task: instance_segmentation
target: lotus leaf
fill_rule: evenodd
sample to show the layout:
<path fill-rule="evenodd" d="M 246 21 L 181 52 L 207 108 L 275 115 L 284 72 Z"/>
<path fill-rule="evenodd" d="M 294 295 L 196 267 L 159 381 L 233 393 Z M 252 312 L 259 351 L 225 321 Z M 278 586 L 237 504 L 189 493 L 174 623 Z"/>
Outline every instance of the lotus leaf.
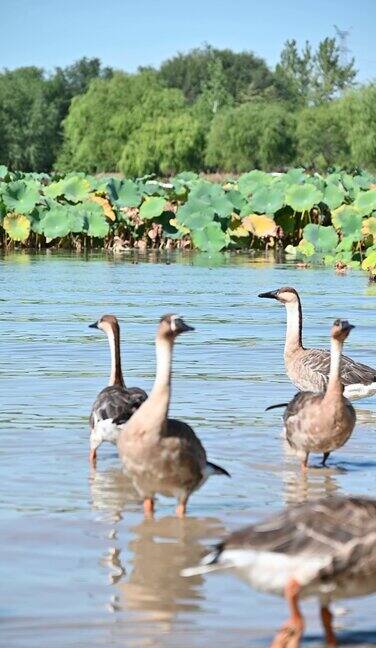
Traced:
<path fill-rule="evenodd" d="M 376 250 L 374 250 L 371 254 L 364 259 L 362 263 L 362 268 L 365 270 L 376 271 Z"/>
<path fill-rule="evenodd" d="M 62 196 L 68 201 L 73 203 L 82 202 L 88 195 L 91 190 L 90 182 L 84 177 L 74 174 L 66 177 L 56 182 L 53 182 L 46 188 L 44 193 L 51 198 L 55 199 L 56 198 Z"/>
<path fill-rule="evenodd" d="M 285 175 L 286 179 L 287 179 L 289 184 L 300 184 L 304 182 L 306 178 L 306 176 L 303 168 L 293 168 L 288 171 Z"/>
<path fill-rule="evenodd" d="M 12 240 L 19 241 L 24 241 L 28 238 L 30 231 L 30 220 L 25 215 L 16 213 L 8 213 L 4 218 L 2 225 L 5 231 L 9 236 Z"/>
<path fill-rule="evenodd" d="M 376 239 L 376 217 L 372 215 L 372 217 L 365 219 L 363 219 L 362 226 L 362 234 L 365 236 L 372 236 L 375 243 Z"/>
<path fill-rule="evenodd" d="M 354 203 L 354 206 L 359 212 L 362 216 L 371 215 L 372 211 L 376 210 L 376 190 L 369 190 L 367 191 L 361 191 L 357 196 Z"/>
<path fill-rule="evenodd" d="M 0 163 L 0 180 L 5 178 L 8 174 L 8 169 L 5 165 L 1 165 Z"/>
<path fill-rule="evenodd" d="M 261 214 L 273 214 L 282 208 L 284 204 L 284 194 L 282 190 L 271 185 L 270 187 L 263 187 L 256 190 L 252 197 L 251 202 L 252 210 Z"/>
<path fill-rule="evenodd" d="M 142 193 L 148 196 L 165 196 L 166 192 L 165 188 L 157 181 L 152 180 L 145 183 L 139 183 L 139 188 Z"/>
<path fill-rule="evenodd" d="M 116 202 L 116 203 L 120 208 L 127 207 L 131 208 L 138 207 L 141 203 L 142 199 L 142 195 L 140 189 L 136 183 L 131 180 L 125 180 L 121 183 L 117 187 L 115 181 L 112 183 L 111 188 L 112 194 L 114 197 L 113 199 L 110 192 L 109 193 L 112 202 Z"/>
<path fill-rule="evenodd" d="M 90 200 L 100 205 L 102 208 L 104 212 L 106 217 L 110 220 L 114 222 L 116 219 L 116 215 L 111 206 L 111 205 L 107 199 L 102 197 L 95 194 L 90 194 Z"/>
<path fill-rule="evenodd" d="M 354 243 L 354 239 L 352 235 L 348 235 L 350 236 L 344 236 L 340 242 L 338 244 L 336 248 L 336 252 L 347 252 L 351 251 Z"/>
<path fill-rule="evenodd" d="M 238 182 L 238 188 L 241 193 L 246 197 L 255 192 L 259 188 L 263 186 L 271 184 L 272 180 L 272 177 L 266 173 L 262 171 L 257 170 L 253 170 L 240 176 Z"/>
<path fill-rule="evenodd" d="M 86 213 L 84 208 L 80 205 L 75 206 L 70 206 L 68 209 L 67 219 L 69 224 L 70 232 L 75 233 L 81 233 L 86 231 L 87 227 Z"/>
<path fill-rule="evenodd" d="M 37 183 L 32 180 L 26 182 L 22 180 L 10 182 L 2 193 L 2 198 L 7 210 L 16 212 L 18 214 L 29 214 L 34 208 L 41 198 Z"/>
<path fill-rule="evenodd" d="M 322 193 L 312 185 L 304 185 L 292 184 L 286 190 L 285 197 L 285 201 L 294 211 L 301 212 L 310 211 L 314 205 L 318 204 L 322 199 Z"/>
<path fill-rule="evenodd" d="M 197 179 L 198 178 L 198 174 L 190 171 L 185 171 L 187 172 L 182 172 L 177 174 L 174 178 L 185 182 L 190 182 Z"/>
<path fill-rule="evenodd" d="M 174 228 L 179 231 L 180 235 L 183 236 L 189 234 L 190 230 L 186 227 L 178 222 L 178 221 L 176 217 L 170 219 L 169 224 Z"/>
<path fill-rule="evenodd" d="M 313 244 L 317 252 L 330 252 L 335 248 L 338 242 L 338 236 L 333 226 L 324 226 L 310 223 L 305 226 L 303 230 L 303 238 L 307 241 Z"/>
<path fill-rule="evenodd" d="M 277 227 L 275 221 L 271 218 L 267 216 L 256 214 L 251 214 L 243 219 L 242 222 L 243 227 L 256 236 L 262 238 L 268 236 L 274 236 L 276 232 Z"/>
<path fill-rule="evenodd" d="M 309 257 L 313 256 L 315 252 L 315 247 L 312 243 L 308 241 L 303 238 L 299 243 L 296 249 L 304 255 Z"/>
<path fill-rule="evenodd" d="M 46 238 L 51 240 L 57 238 L 62 238 L 68 235 L 71 231 L 68 217 L 69 211 L 67 207 L 56 203 L 56 206 L 49 210 L 45 215 L 41 222 L 42 231 Z"/>
<path fill-rule="evenodd" d="M 361 240 L 362 215 L 351 205 L 343 205 L 332 212 L 332 221 L 335 227 L 340 230 L 346 236 L 351 236 L 355 242 Z"/>
<path fill-rule="evenodd" d="M 229 200 L 232 204 L 234 208 L 240 212 L 242 208 L 246 203 L 246 201 L 243 195 L 237 190 L 232 188 L 227 191 L 226 195 Z"/>
<path fill-rule="evenodd" d="M 206 251 L 211 253 L 218 252 L 224 248 L 227 244 L 228 238 L 221 228 L 220 224 L 214 221 L 207 224 L 204 228 L 196 230 L 192 232 L 192 239 L 194 246 L 202 251 Z"/>
<path fill-rule="evenodd" d="M 160 216 L 165 209 L 166 201 L 163 197 L 150 197 L 145 200 L 141 206 L 140 211 L 140 217 L 145 220 L 149 220 L 154 219 Z"/>
<path fill-rule="evenodd" d="M 203 201 L 190 196 L 186 204 L 179 208 L 176 215 L 178 222 L 191 230 L 199 229 L 204 227 L 214 220 L 214 210 Z"/>
<path fill-rule="evenodd" d="M 343 203 L 345 195 L 345 191 L 338 184 L 337 186 L 333 183 L 329 183 L 324 190 L 323 201 L 329 208 L 331 210 L 335 209 Z"/>
<path fill-rule="evenodd" d="M 233 212 L 233 206 L 222 187 L 218 185 L 205 181 L 199 181 L 192 189 L 189 196 L 189 200 L 197 200 L 201 202 L 212 210 L 214 216 L 215 213 L 224 218 L 228 217 Z"/>

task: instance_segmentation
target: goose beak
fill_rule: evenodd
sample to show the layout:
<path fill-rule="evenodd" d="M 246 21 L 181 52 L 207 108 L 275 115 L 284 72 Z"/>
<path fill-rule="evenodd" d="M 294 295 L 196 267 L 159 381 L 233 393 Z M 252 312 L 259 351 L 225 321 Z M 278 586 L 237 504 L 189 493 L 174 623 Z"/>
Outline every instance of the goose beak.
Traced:
<path fill-rule="evenodd" d="M 187 325 L 184 320 L 180 318 L 176 318 L 175 321 L 175 331 L 178 333 L 182 333 L 192 331 L 196 330 L 194 328 L 194 327 Z"/>
<path fill-rule="evenodd" d="M 275 291 L 272 291 L 261 293 L 257 296 L 260 298 L 265 298 L 278 299 L 278 290 L 273 290 Z"/>
<path fill-rule="evenodd" d="M 96 328 L 97 330 L 98 326 L 98 322 L 96 322 L 94 323 L 89 325 L 89 328 Z"/>

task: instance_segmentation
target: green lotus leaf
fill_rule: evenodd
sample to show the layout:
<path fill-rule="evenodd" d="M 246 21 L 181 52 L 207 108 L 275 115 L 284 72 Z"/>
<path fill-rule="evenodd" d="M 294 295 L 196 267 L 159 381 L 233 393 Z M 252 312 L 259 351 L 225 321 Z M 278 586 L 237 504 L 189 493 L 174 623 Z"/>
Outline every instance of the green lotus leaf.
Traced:
<path fill-rule="evenodd" d="M 13 211 L 19 214 L 30 214 L 34 208 L 36 203 L 40 201 L 41 197 L 37 183 L 32 180 L 26 182 L 22 180 L 17 180 L 19 181 L 10 182 L 2 193 L 2 198 L 6 207 L 9 211 Z"/>
<path fill-rule="evenodd" d="M 303 238 L 307 241 L 313 244 L 317 252 L 329 252 L 335 249 L 338 242 L 338 236 L 333 226 L 324 226 L 310 223 L 305 226 L 303 230 Z"/>
<path fill-rule="evenodd" d="M 184 182 L 190 182 L 197 179 L 199 177 L 198 174 L 190 171 L 185 171 L 187 172 L 182 172 L 177 174 L 174 178 L 180 180 Z"/>
<path fill-rule="evenodd" d="M 359 188 L 360 189 L 365 190 L 369 189 L 370 185 L 374 182 L 374 180 L 372 176 L 366 172 L 362 172 L 362 173 L 353 177 L 353 180 L 354 186 Z"/>
<path fill-rule="evenodd" d="M 70 233 L 70 226 L 68 218 L 68 208 L 61 205 L 57 205 L 47 212 L 41 222 L 41 227 L 42 227 L 44 236 L 49 239 L 62 238 L 66 236 Z"/>
<path fill-rule="evenodd" d="M 205 181 L 200 181 L 192 188 L 189 196 L 189 200 L 192 199 L 200 201 L 213 210 L 213 214 L 215 213 L 224 218 L 228 217 L 233 212 L 233 206 L 222 187 L 218 185 Z"/>
<path fill-rule="evenodd" d="M 340 242 L 338 244 L 336 248 L 336 252 L 347 252 L 352 251 L 352 248 L 354 243 L 354 239 L 352 235 L 348 235 L 350 236 L 344 236 Z"/>
<path fill-rule="evenodd" d="M 374 188 L 373 190 L 363 191 L 359 192 L 356 198 L 354 203 L 354 207 L 359 211 L 362 216 L 366 216 L 371 214 L 376 208 L 376 191 Z"/>
<path fill-rule="evenodd" d="M 189 196 L 187 203 L 179 208 L 176 215 L 178 222 L 191 230 L 201 229 L 213 221 L 214 215 L 214 211 L 212 207 L 208 206 L 205 202 L 194 197 Z"/>
<path fill-rule="evenodd" d="M 110 177 L 106 179 L 105 186 L 105 190 L 110 200 L 113 205 L 118 200 L 120 188 L 122 187 L 123 181 L 117 178 Z"/>
<path fill-rule="evenodd" d="M 141 193 L 147 196 L 166 196 L 166 190 L 159 181 L 151 180 L 146 182 L 139 181 L 138 185 Z"/>
<path fill-rule="evenodd" d="M 141 206 L 140 211 L 140 217 L 145 220 L 149 220 L 154 219 L 160 216 L 165 209 L 166 201 L 163 197 L 158 197 L 154 196 L 146 199 Z"/>
<path fill-rule="evenodd" d="M 231 189 L 226 192 L 226 195 L 233 207 L 235 209 L 240 212 L 243 206 L 245 205 L 246 201 L 244 197 L 241 193 L 241 192 L 235 189 Z"/>
<path fill-rule="evenodd" d="M 340 186 L 333 183 L 328 183 L 324 191 L 323 198 L 323 202 L 328 206 L 330 210 L 336 209 L 338 207 L 343 203 L 345 195 L 345 191 Z"/>
<path fill-rule="evenodd" d="M 316 175 L 306 177 L 306 181 L 305 183 L 309 185 L 313 185 L 317 189 L 322 192 L 324 192 L 325 187 L 325 183 L 324 179 L 318 174 L 314 174 Z"/>
<path fill-rule="evenodd" d="M 325 175 L 325 180 L 327 184 L 333 184 L 337 186 L 341 181 L 342 179 L 342 174 L 339 172 L 334 172 L 330 174 L 329 173 L 326 177 Z"/>
<path fill-rule="evenodd" d="M 91 185 L 89 180 L 76 174 L 74 175 L 68 176 L 57 182 L 53 182 L 46 188 L 44 193 L 48 196 L 54 199 L 62 195 L 67 201 L 75 203 L 83 201 L 91 190 Z"/>
<path fill-rule="evenodd" d="M 376 250 L 374 250 L 371 254 L 364 259 L 362 263 L 362 269 L 367 270 L 376 271 Z"/>
<path fill-rule="evenodd" d="M 289 184 L 300 184 L 306 181 L 306 175 L 303 168 L 293 168 L 288 171 L 285 175 L 285 177 Z"/>
<path fill-rule="evenodd" d="M 87 226 L 87 232 L 89 236 L 100 238 L 106 237 L 109 231 L 109 225 L 102 207 L 96 203 L 88 201 L 79 206 L 79 211 L 85 219 Z"/>
<path fill-rule="evenodd" d="M 303 254 L 305 256 L 309 257 L 314 255 L 315 251 L 315 247 L 312 243 L 308 241 L 303 238 L 299 243 L 297 247 L 297 250 Z"/>
<path fill-rule="evenodd" d="M 188 191 L 187 184 L 181 180 L 176 178 L 172 178 L 171 182 L 173 186 L 173 195 L 180 200 L 186 198 Z"/>
<path fill-rule="evenodd" d="M 80 204 L 76 207 L 69 207 L 68 209 L 67 218 L 69 226 L 70 232 L 75 233 L 80 233 L 84 232 L 87 228 L 87 219 L 85 209 L 82 208 Z"/>
<path fill-rule="evenodd" d="M 361 240 L 362 218 L 362 214 L 355 209 L 355 205 L 343 205 L 332 212 L 332 222 L 337 229 L 340 229 L 344 236 L 351 236 L 355 242 Z"/>
<path fill-rule="evenodd" d="M 303 212 L 308 211 L 322 200 L 322 193 L 312 185 L 309 184 L 303 185 L 294 184 L 287 187 L 285 195 L 285 203 L 291 206 L 294 211 Z"/>
<path fill-rule="evenodd" d="M 141 192 L 137 184 L 131 180 L 124 180 L 117 188 L 113 187 L 116 191 L 116 197 L 114 201 L 118 207 L 122 208 L 125 207 L 132 208 L 137 207 L 141 204 L 142 196 Z"/>
<path fill-rule="evenodd" d="M 192 233 L 192 240 L 195 247 L 202 251 L 213 253 L 218 252 L 224 248 L 227 244 L 228 238 L 221 228 L 220 223 L 213 221 L 205 226 L 204 228 L 196 230 Z"/>
<path fill-rule="evenodd" d="M 351 175 L 343 172 L 341 180 L 343 185 L 344 185 L 345 189 L 349 191 L 354 189 L 354 177 Z"/>
<path fill-rule="evenodd" d="M 263 186 L 271 184 L 272 180 L 272 177 L 266 173 L 262 171 L 257 170 L 253 170 L 240 176 L 238 182 L 238 188 L 241 193 L 246 197 L 250 196 L 253 193 L 259 188 Z"/>
<path fill-rule="evenodd" d="M 252 210 L 261 214 L 265 214 L 272 215 L 283 207 L 284 203 L 284 194 L 282 190 L 272 186 L 268 187 L 262 187 L 256 190 L 251 199 L 251 206 Z"/>
<path fill-rule="evenodd" d="M 30 220 L 25 215 L 16 213 L 9 213 L 4 217 L 2 225 L 5 231 L 9 236 L 12 240 L 19 241 L 24 241 L 28 238 L 30 231 Z"/>
<path fill-rule="evenodd" d="M 5 179 L 8 174 L 8 169 L 5 165 L 1 165 L 0 163 L 0 180 Z"/>

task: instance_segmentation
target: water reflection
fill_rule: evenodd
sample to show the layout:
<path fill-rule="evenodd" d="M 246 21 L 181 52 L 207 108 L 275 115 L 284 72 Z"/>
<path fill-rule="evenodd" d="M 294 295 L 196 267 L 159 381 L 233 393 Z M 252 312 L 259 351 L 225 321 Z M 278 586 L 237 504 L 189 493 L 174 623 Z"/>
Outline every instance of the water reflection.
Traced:
<path fill-rule="evenodd" d="M 340 488 L 336 478 L 336 469 L 328 468 L 310 468 L 305 474 L 299 470 L 284 470 L 282 474 L 283 490 L 283 499 L 286 505 L 312 500 L 315 500 L 321 497 L 339 495 L 340 493 Z"/>
<path fill-rule="evenodd" d="M 118 467 L 112 466 L 104 470 L 92 470 L 90 474 L 90 488 L 93 508 L 101 512 L 101 517 L 114 523 L 118 522 L 122 517 L 122 513 L 127 505 L 132 504 L 139 503 L 139 498 L 128 476 Z"/>

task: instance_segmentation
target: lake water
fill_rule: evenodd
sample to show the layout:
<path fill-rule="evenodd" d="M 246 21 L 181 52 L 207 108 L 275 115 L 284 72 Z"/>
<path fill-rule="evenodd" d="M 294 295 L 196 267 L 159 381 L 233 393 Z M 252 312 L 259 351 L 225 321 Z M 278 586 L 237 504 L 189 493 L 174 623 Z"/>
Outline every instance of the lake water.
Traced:
<path fill-rule="evenodd" d="M 1 304 L 0 320 L 1 416 L 0 546 L 2 566 L 1 645 L 7 648 L 58 648 L 96 647 L 157 648 L 264 648 L 287 615 L 285 601 L 257 593 L 228 573 L 184 579 L 178 574 L 183 567 L 194 564 L 208 547 L 230 530 L 281 508 L 287 503 L 332 493 L 376 494 L 376 398 L 357 404 L 358 424 L 349 444 L 332 456 L 329 469 L 313 469 L 302 479 L 296 458 L 286 453 L 281 437 L 281 410 L 264 413 L 266 406 L 289 398 L 296 392 L 283 371 L 284 308 L 275 302 L 257 299 L 257 293 L 290 284 L 300 290 L 305 318 L 304 337 L 309 346 L 327 346 L 331 322 L 339 316 L 356 324 L 345 349 L 349 355 L 376 367 L 376 286 L 370 287 L 364 274 L 354 271 L 338 276 L 330 268 L 302 270 L 290 265 L 277 265 L 270 257 L 224 256 L 210 260 L 206 255 L 127 257 L 13 254 L 0 260 Z M 205 444 L 209 458 L 231 471 L 232 479 L 214 477 L 189 501 L 189 518 L 175 520 L 173 500 L 158 500 L 156 519 L 144 521 L 139 501 L 121 470 L 114 446 L 100 447 L 97 471 L 91 474 L 88 465 L 88 415 L 96 393 L 108 382 L 109 354 L 105 335 L 87 327 L 104 313 L 115 313 L 121 321 L 123 365 L 127 384 L 150 389 L 154 375 L 154 337 L 157 320 L 167 311 L 182 314 L 197 330 L 180 338 L 175 349 L 171 415 L 190 422 Z M 367 646 L 376 644 L 375 597 L 346 601 L 335 606 L 342 645 Z M 306 646 L 323 646 L 316 601 L 302 604 L 307 617 Z"/>

